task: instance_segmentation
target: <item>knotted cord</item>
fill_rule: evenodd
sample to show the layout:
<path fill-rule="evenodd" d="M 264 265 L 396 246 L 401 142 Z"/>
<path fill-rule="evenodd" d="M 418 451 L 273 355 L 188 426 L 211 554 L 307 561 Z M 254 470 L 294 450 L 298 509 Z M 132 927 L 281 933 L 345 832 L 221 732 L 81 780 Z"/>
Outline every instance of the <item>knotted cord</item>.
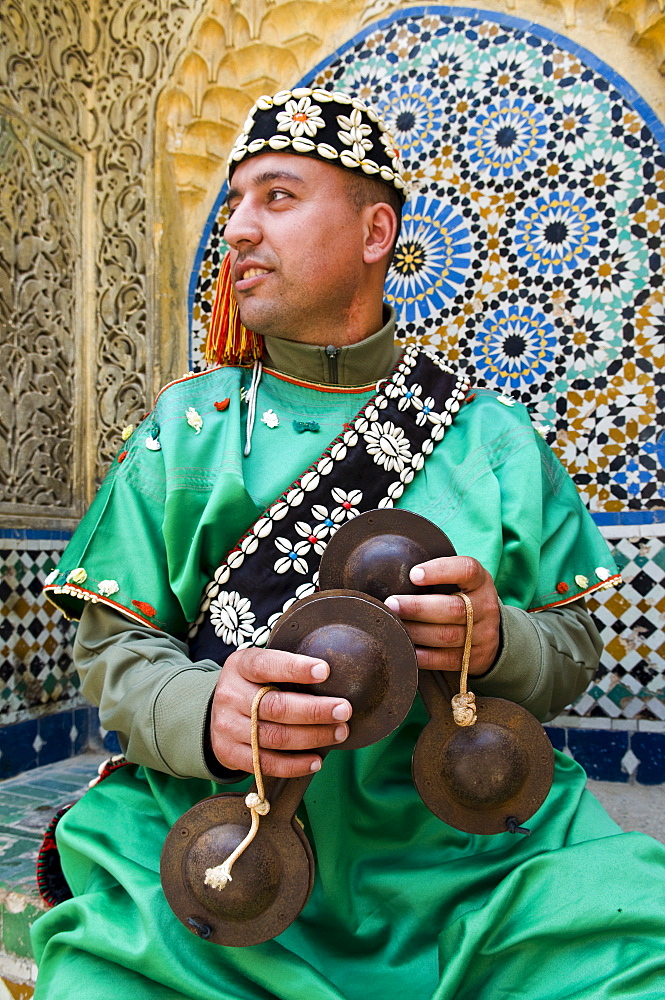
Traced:
<path fill-rule="evenodd" d="M 252 763 L 256 785 L 256 792 L 249 792 L 245 799 L 245 804 L 249 807 L 251 815 L 251 827 L 245 838 L 222 864 L 206 870 L 205 877 L 205 884 L 219 890 L 223 889 L 232 879 L 230 872 L 235 862 L 244 852 L 254 839 L 259 829 L 260 817 L 267 815 L 270 810 L 270 803 L 265 797 L 264 787 L 259 755 L 258 728 L 258 714 L 260 703 L 264 695 L 275 688 L 271 686 L 263 686 L 256 694 L 253 701 L 251 711 L 251 733 Z"/>
<path fill-rule="evenodd" d="M 465 604 L 466 616 L 466 631 L 460 679 L 460 692 L 451 699 L 454 722 L 461 727 L 471 726 L 476 722 L 477 718 L 474 692 L 467 692 L 467 680 L 472 641 L 473 617 L 473 606 L 468 596 L 463 593 L 459 594 Z"/>

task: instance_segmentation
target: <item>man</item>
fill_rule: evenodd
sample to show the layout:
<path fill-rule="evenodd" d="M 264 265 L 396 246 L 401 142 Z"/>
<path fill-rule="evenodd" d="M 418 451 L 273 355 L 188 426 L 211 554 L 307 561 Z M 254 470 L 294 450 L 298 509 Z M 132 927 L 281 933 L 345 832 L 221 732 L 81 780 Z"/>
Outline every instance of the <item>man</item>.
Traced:
<path fill-rule="evenodd" d="M 395 147 L 373 111 L 348 96 L 304 89 L 260 99 L 230 157 L 229 273 L 243 326 L 266 338 L 262 366 L 224 366 L 171 384 L 127 443 L 46 590 L 68 613 L 82 614 L 75 656 L 86 696 L 99 705 L 103 725 L 118 732 L 129 762 L 91 790 L 61 821 L 56 836 L 72 895 L 34 925 L 38 1000 L 59 1000 L 78 991 L 87 998 L 265 998 L 335 1000 L 371 997 L 543 998 L 661 997 L 665 983 L 663 894 L 654 890 L 665 852 L 650 838 L 622 833 L 586 791 L 582 768 L 558 754 L 553 791 L 530 823 L 531 835 L 468 836 L 439 822 L 420 801 L 410 777 L 410 755 L 427 716 L 418 698 L 403 726 L 376 746 L 319 757 L 318 748 L 344 744 L 353 707 L 344 699 L 272 690 L 261 701 L 258 731 L 262 772 L 286 777 L 316 773 L 299 811 L 317 860 L 314 890 L 302 914 L 279 938 L 251 948 L 223 948 L 198 939 L 179 923 L 165 902 L 158 876 L 163 838 L 188 807 L 251 772 L 250 710 L 260 687 L 285 680 L 314 687 L 329 674 L 322 660 L 262 648 L 282 609 L 314 590 L 318 558 L 337 526 L 360 510 L 393 504 L 425 515 L 446 529 L 461 556 L 414 567 L 414 584 L 454 583 L 471 598 L 475 619 L 470 671 L 475 692 L 511 698 L 546 720 L 584 689 L 597 664 L 598 644 L 582 595 L 613 579 L 608 552 L 566 475 L 512 400 L 481 390 L 474 396 L 440 359 L 394 349 L 394 316 L 382 306 L 383 281 L 397 234 L 403 187 Z M 393 596 L 385 603 L 405 621 L 422 669 L 459 670 L 465 633 L 464 601 L 454 595 Z"/>

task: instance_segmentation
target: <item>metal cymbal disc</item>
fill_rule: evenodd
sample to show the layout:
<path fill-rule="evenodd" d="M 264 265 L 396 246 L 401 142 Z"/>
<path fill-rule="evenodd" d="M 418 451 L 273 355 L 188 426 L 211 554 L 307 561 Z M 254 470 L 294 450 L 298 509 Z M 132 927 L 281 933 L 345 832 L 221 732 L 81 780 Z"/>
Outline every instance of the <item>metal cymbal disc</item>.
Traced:
<path fill-rule="evenodd" d="M 160 871 L 163 890 L 171 908 L 182 923 L 195 934 L 216 944 L 242 947 L 261 943 L 282 933 L 297 917 L 307 901 L 313 884 L 314 864 L 311 850 L 306 837 L 296 822 L 283 822 L 271 812 L 261 819 L 259 830 L 254 840 L 232 867 L 232 880 L 221 890 L 205 884 L 205 871 L 223 862 L 246 835 L 251 823 L 250 810 L 245 804 L 244 794 L 221 794 L 201 801 L 191 808 L 175 823 L 166 839 L 162 853 Z"/>
<path fill-rule="evenodd" d="M 336 532 L 328 544 L 321 559 L 319 574 L 319 586 L 321 591 L 342 588 L 360 591 L 383 601 L 392 594 L 455 593 L 460 589 L 454 585 L 416 586 L 409 580 L 409 571 L 415 565 L 435 558 L 456 556 L 455 548 L 443 531 L 426 518 L 407 510 L 393 508 L 368 511 L 344 523 Z"/>
<path fill-rule="evenodd" d="M 355 749 L 373 744 L 397 728 L 409 712 L 417 688 L 417 663 L 414 647 L 401 621 L 378 600 L 356 591 L 334 590 L 311 595 L 294 604 L 277 622 L 268 641 L 268 647 L 320 658 L 329 663 L 330 675 L 324 682 L 311 685 L 289 685 L 290 689 L 328 696 L 346 697 L 354 707 L 349 724 L 349 735 L 339 749 Z"/>
<path fill-rule="evenodd" d="M 473 834 L 497 834 L 508 830 L 508 819 L 515 819 L 520 826 L 535 813 L 545 800 L 552 784 L 554 763 L 552 746 L 542 726 L 527 710 L 504 699 L 476 697 L 477 720 L 475 725 L 463 728 L 454 723 L 450 707 L 438 712 L 423 730 L 415 748 L 412 766 L 414 784 L 422 800 L 437 817 L 456 829 Z"/>

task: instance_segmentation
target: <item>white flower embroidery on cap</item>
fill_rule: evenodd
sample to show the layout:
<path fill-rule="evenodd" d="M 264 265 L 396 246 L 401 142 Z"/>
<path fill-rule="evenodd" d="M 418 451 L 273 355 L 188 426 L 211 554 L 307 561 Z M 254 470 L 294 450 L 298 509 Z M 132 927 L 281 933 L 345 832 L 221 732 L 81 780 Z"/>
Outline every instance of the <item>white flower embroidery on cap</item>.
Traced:
<path fill-rule="evenodd" d="M 339 115 L 337 121 L 340 128 L 338 135 L 340 140 L 346 145 L 351 147 L 350 153 L 347 153 L 347 157 L 352 158 L 356 165 L 360 165 L 361 161 L 365 159 L 366 152 L 372 149 L 372 141 L 366 137 L 371 135 L 371 126 L 362 122 L 362 112 L 356 108 L 352 110 L 349 116 Z"/>
<path fill-rule="evenodd" d="M 119 584 L 114 580 L 104 580 L 99 582 L 98 588 L 99 594 L 108 598 L 119 591 Z"/>
<path fill-rule="evenodd" d="M 401 472 L 405 466 L 406 462 L 410 462 L 412 457 L 408 440 L 402 429 L 396 426 L 389 420 L 384 425 L 370 428 L 364 435 L 368 452 L 373 458 L 375 463 L 383 467 L 388 471 L 396 470 Z"/>
<path fill-rule="evenodd" d="M 321 109 L 318 105 L 312 103 L 311 99 L 306 96 L 297 101 L 293 100 L 286 101 L 285 110 L 277 113 L 278 131 L 289 131 L 293 137 L 299 137 L 303 135 L 314 137 L 319 129 L 325 126 L 324 119 L 320 117 Z"/>
<path fill-rule="evenodd" d="M 253 633 L 254 629 L 255 615 L 251 609 L 251 602 L 235 591 L 228 592 L 224 591 L 210 604 L 210 617 L 216 635 L 229 645 L 238 645 Z"/>

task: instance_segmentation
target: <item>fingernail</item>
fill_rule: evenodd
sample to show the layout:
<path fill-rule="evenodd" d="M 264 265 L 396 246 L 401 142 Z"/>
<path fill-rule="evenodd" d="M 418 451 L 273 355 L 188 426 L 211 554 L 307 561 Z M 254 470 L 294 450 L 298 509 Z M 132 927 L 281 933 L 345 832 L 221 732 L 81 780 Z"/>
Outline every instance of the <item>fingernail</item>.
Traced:
<path fill-rule="evenodd" d="M 311 765 L 310 766 L 310 771 L 313 772 L 320 770 L 321 766 L 321 761 L 322 760 L 318 759 L 314 761 L 313 761 Z"/>
<path fill-rule="evenodd" d="M 384 602 L 387 607 L 392 611 L 398 615 L 400 608 L 399 601 L 394 597 L 388 597 Z"/>
<path fill-rule="evenodd" d="M 341 742 L 346 738 L 347 734 L 347 726 L 341 725 L 335 728 L 334 734 L 335 742 Z"/>
<path fill-rule="evenodd" d="M 320 663 L 311 668 L 311 675 L 313 679 L 318 680 L 323 680 L 327 678 L 329 671 L 329 669 L 327 665 L 323 663 Z"/>
<path fill-rule="evenodd" d="M 425 571 L 421 567 L 417 566 L 412 568 L 410 572 L 410 576 L 411 582 L 415 583 L 419 583 L 423 581 L 425 577 Z"/>
<path fill-rule="evenodd" d="M 351 714 L 350 707 L 346 704 L 339 704 L 332 710 L 332 716 L 336 721 L 347 722 Z"/>

